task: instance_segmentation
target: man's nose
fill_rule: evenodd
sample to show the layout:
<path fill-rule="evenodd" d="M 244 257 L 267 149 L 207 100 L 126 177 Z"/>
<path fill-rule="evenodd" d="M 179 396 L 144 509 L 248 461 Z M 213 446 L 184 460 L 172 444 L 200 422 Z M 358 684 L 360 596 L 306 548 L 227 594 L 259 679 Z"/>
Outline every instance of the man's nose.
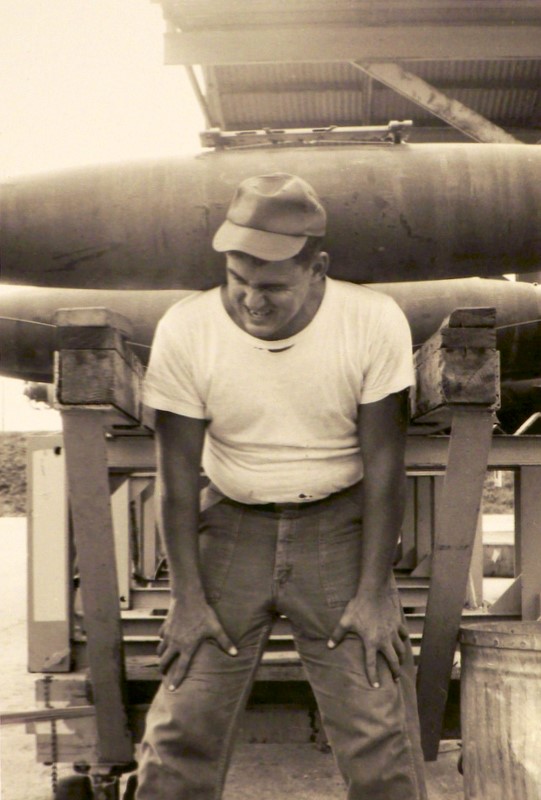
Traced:
<path fill-rule="evenodd" d="M 245 287 L 245 305 L 251 310 L 256 310 L 260 309 L 264 307 L 266 303 L 265 295 L 263 291 L 257 288 Z"/>

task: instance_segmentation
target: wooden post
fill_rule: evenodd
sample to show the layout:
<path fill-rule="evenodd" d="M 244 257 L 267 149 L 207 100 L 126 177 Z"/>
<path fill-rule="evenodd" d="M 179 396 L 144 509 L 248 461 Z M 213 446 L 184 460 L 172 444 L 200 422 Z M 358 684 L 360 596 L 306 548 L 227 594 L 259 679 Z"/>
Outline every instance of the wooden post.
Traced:
<path fill-rule="evenodd" d="M 430 573 L 430 564 L 433 544 L 434 526 L 434 477 L 420 474 L 416 479 L 416 494 L 415 498 L 416 512 L 416 539 L 417 565 L 411 575 L 428 577 Z"/>
<path fill-rule="evenodd" d="M 483 515 L 482 504 L 478 516 L 477 527 L 472 550 L 466 597 L 466 601 L 467 607 L 471 609 L 480 608 L 483 602 L 483 573 L 484 569 L 483 546 L 483 536 L 482 517 Z"/>
<path fill-rule="evenodd" d="M 106 425 L 116 422 L 135 425 L 140 417 L 140 388 L 142 369 L 126 345 L 130 325 L 123 318 L 104 309 L 60 310 L 56 316 L 59 349 L 56 362 L 56 395 L 62 417 L 70 506 L 80 583 L 98 739 L 99 765 L 130 764 L 133 760 L 133 745 L 124 701 L 125 675 L 118 582 L 105 431 Z"/>
<path fill-rule="evenodd" d="M 99 742 L 100 761 L 106 763 L 122 763 L 133 761 L 133 747 L 124 704 L 124 682 L 125 678 L 121 622 L 112 517 L 109 491 L 106 446 L 102 414 L 93 410 L 69 410 L 62 412 L 69 496 L 84 615 L 84 620 Z"/>
<path fill-rule="evenodd" d="M 423 748 L 426 760 L 435 760 L 437 756 L 448 689 L 466 590 L 491 441 L 493 414 L 499 399 L 499 360 L 495 346 L 495 309 L 458 309 L 416 354 L 417 385 L 413 403 L 413 419 L 437 421 L 443 426 L 452 423 L 448 455 L 441 499 L 437 507 L 436 530 L 431 569 L 431 579 L 418 674 L 418 697 Z"/>
<path fill-rule="evenodd" d="M 537 620 L 541 614 L 540 598 L 541 592 L 541 466 L 523 466 L 520 470 L 518 501 L 519 507 L 518 520 L 519 524 L 515 536 L 515 542 L 519 541 L 520 557 L 521 589 L 521 597 L 522 619 L 527 620 Z"/>

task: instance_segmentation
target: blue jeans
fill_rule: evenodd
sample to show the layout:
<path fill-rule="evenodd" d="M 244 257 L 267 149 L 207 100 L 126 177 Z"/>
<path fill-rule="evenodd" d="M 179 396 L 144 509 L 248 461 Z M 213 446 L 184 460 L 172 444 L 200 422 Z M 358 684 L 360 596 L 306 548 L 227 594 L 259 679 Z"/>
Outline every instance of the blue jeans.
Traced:
<path fill-rule="evenodd" d="M 295 643 L 316 698 L 326 733 L 347 788 L 349 800 L 422 800 L 426 798 L 414 683 L 413 661 L 410 648 L 400 681 L 395 682 L 383 657 L 379 662 L 380 689 L 373 689 L 365 674 L 362 640 L 350 634 L 332 651 L 326 642 L 358 586 L 362 526 L 362 517 L 357 486 L 305 508 L 280 511 L 256 510 L 222 499 L 202 512 L 200 540 L 202 569 L 206 595 L 239 652 L 235 658 L 226 654 L 212 641 L 204 641 L 195 655 L 186 678 L 174 692 L 167 689 L 167 681 L 163 682 L 150 708 L 141 753 L 137 800 L 218 800 L 221 795 L 239 721 L 274 620 L 283 613 L 291 623 Z M 402 613 L 396 593 L 397 616 Z"/>

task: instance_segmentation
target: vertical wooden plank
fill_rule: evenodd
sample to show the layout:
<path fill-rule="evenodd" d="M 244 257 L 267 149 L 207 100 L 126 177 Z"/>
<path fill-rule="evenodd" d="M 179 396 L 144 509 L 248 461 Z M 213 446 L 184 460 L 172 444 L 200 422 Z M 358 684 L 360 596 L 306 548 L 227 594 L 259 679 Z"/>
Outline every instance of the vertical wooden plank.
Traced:
<path fill-rule="evenodd" d="M 142 493 L 143 511 L 143 575 L 148 578 L 153 578 L 156 570 L 158 558 L 158 539 L 155 508 L 155 498 L 154 493 L 155 485 L 154 482 Z"/>
<path fill-rule="evenodd" d="M 102 414 L 95 410 L 62 410 L 68 484 L 75 544 L 79 569 L 88 655 L 96 715 L 100 761 L 104 763 L 125 763 L 133 760 L 133 747 L 124 704 L 124 683 L 125 675 L 114 540 L 108 478 L 107 457 Z"/>
<path fill-rule="evenodd" d="M 142 495 L 146 488 L 153 482 L 153 478 L 149 476 L 136 475 L 130 477 L 129 481 L 130 495 L 130 523 L 132 527 L 131 533 L 132 567 L 136 576 L 140 577 L 144 575 L 143 566 L 143 506 Z"/>
<path fill-rule="evenodd" d="M 129 603 L 131 583 L 131 564 L 130 525 L 130 491 L 128 478 L 111 494 L 111 502 L 117 574 L 118 578 L 118 597 L 121 608 L 129 609 Z"/>
<path fill-rule="evenodd" d="M 427 760 L 435 760 L 437 756 L 444 712 L 465 595 L 473 544 L 476 532 L 493 426 L 493 413 L 487 410 L 475 410 L 470 407 L 454 409 L 442 500 L 436 527 L 436 537 L 432 562 L 432 572 L 418 673 L 418 697 L 423 750 Z"/>
<path fill-rule="evenodd" d="M 29 437 L 28 446 L 28 666 L 29 672 L 67 672 L 71 669 L 70 646 L 70 588 L 71 584 L 69 550 L 69 540 L 65 478 L 65 461 L 62 436 L 58 434 Z"/>
<path fill-rule="evenodd" d="M 416 508 L 417 522 L 416 526 L 417 538 L 417 548 L 418 560 L 420 561 L 430 555 L 432 551 L 434 528 L 434 516 L 433 483 L 434 479 L 430 476 L 418 476 L 416 480 Z"/>
<path fill-rule="evenodd" d="M 468 581 L 466 597 L 466 602 L 469 608 L 477 608 L 481 606 L 483 599 L 483 538 L 482 515 L 482 506 L 478 516 L 477 529 L 475 535 L 472 552 Z"/>
<path fill-rule="evenodd" d="M 432 543 L 433 545 L 437 536 L 439 519 L 441 519 L 441 514 L 442 502 L 444 494 L 445 474 L 441 474 L 433 477 L 433 520 Z"/>
<path fill-rule="evenodd" d="M 522 575 L 522 616 L 524 620 L 537 620 L 541 614 L 540 602 L 541 588 L 541 466 L 523 466 L 521 470 L 519 499 L 520 507 L 520 524 Z"/>
<path fill-rule="evenodd" d="M 521 494 L 521 466 L 514 472 L 514 495 L 515 537 L 515 577 L 519 576 L 522 571 L 522 505 L 520 500 Z"/>
<path fill-rule="evenodd" d="M 415 528 L 415 484 L 416 478 L 412 476 L 408 476 L 406 484 L 406 502 L 401 535 L 401 542 L 402 560 L 406 560 L 411 563 L 412 568 L 417 564 Z"/>

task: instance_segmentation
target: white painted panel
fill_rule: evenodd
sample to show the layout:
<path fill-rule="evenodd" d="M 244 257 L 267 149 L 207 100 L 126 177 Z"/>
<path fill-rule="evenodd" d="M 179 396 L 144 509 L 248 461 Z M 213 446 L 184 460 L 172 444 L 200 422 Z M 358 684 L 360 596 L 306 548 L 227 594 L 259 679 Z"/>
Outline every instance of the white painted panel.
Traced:
<path fill-rule="evenodd" d="M 130 529 L 130 493 L 129 480 L 125 480 L 117 490 L 111 495 L 111 503 L 118 585 L 119 600 L 121 608 L 130 608 L 131 560 Z"/>
<path fill-rule="evenodd" d="M 30 532 L 32 567 L 32 581 L 33 621 L 38 622 L 65 621 L 68 617 L 66 585 L 68 581 L 67 505 L 65 495 L 65 462 L 63 452 L 59 447 L 33 451 L 31 455 L 32 475 L 32 496 L 31 501 Z"/>

